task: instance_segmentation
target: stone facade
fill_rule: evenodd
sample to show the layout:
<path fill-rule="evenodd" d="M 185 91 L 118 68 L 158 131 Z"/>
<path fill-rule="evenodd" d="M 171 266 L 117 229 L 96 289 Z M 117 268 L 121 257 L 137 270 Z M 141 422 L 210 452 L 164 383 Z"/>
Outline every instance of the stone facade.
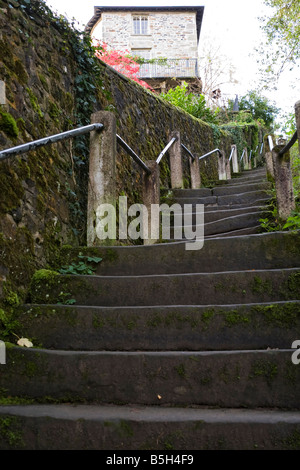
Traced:
<path fill-rule="evenodd" d="M 161 58 L 176 59 L 197 58 L 198 54 L 198 44 L 196 20 L 196 11 L 146 11 L 142 12 L 126 11 L 104 11 L 100 19 L 92 31 L 92 35 L 97 39 L 105 41 L 112 49 L 129 50 L 133 53 L 143 51 L 148 59 Z M 143 33 L 137 34 L 134 29 L 134 20 L 136 17 L 137 21 L 144 19 L 146 31 Z"/>

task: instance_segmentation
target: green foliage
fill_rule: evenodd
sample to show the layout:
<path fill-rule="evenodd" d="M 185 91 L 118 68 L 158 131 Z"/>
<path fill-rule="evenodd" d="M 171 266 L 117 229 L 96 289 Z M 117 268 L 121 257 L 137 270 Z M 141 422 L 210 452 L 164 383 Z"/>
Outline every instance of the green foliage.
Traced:
<path fill-rule="evenodd" d="M 271 73 L 277 77 L 288 67 L 292 69 L 297 61 L 300 57 L 300 24 L 299 20 L 300 10 L 300 5 L 299 0 L 264 0 L 264 4 L 272 8 L 272 12 L 269 18 L 265 17 L 261 19 L 263 23 L 262 27 L 266 34 L 267 38 L 267 54 L 264 46 L 262 51 L 264 59 L 263 64 L 267 73 Z"/>
<path fill-rule="evenodd" d="M 184 84 L 173 89 L 171 89 L 166 93 L 160 95 L 163 99 L 180 108 L 184 110 L 193 116 L 202 120 L 209 123 L 218 124 L 216 113 L 212 111 L 206 106 L 205 97 L 202 95 L 195 95 L 187 92 L 188 85 L 185 81 Z"/>
<path fill-rule="evenodd" d="M 296 211 L 293 211 L 290 217 L 288 217 L 287 221 L 283 227 L 283 229 L 296 230 L 300 230 L 300 210 Z"/>
<path fill-rule="evenodd" d="M 249 122 L 256 121 L 260 122 L 264 125 L 269 129 L 273 126 L 275 118 L 279 111 L 279 109 L 274 105 L 270 103 L 268 99 L 261 95 L 257 91 L 253 90 L 248 92 L 246 95 L 241 97 L 239 101 L 239 112 L 237 116 L 237 121 Z"/>
<path fill-rule="evenodd" d="M 15 319 L 15 316 L 13 310 L 5 311 L 2 309 L 0 309 L 0 331 L 1 337 L 2 339 L 6 339 L 11 337 L 11 335 L 14 335 L 14 331 L 18 329 L 20 326 L 19 322 Z"/>
<path fill-rule="evenodd" d="M 79 255 L 78 257 L 80 261 L 76 262 L 72 262 L 70 265 L 64 266 L 60 269 L 57 271 L 62 274 L 81 275 L 89 275 L 93 274 L 97 267 L 93 265 L 102 261 L 102 258 L 96 257 Z"/>

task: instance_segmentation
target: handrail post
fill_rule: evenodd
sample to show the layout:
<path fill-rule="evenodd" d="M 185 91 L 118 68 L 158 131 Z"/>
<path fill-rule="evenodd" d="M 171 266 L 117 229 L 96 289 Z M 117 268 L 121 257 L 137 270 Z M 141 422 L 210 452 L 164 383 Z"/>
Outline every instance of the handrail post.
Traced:
<path fill-rule="evenodd" d="M 183 188 L 183 179 L 182 160 L 181 141 L 180 136 L 180 132 L 176 131 L 170 132 L 169 139 L 177 138 L 176 140 L 169 150 L 170 163 L 171 179 L 171 185 L 172 189 L 179 189 Z"/>
<path fill-rule="evenodd" d="M 190 155 L 189 157 L 190 172 L 191 180 L 191 189 L 197 189 L 201 188 L 201 179 L 199 162 L 199 158 L 196 158 L 192 159 Z"/>
<path fill-rule="evenodd" d="M 272 150 L 270 147 L 270 141 L 269 136 L 265 136 L 264 139 L 264 146 L 265 152 L 264 157 L 265 155 L 266 168 L 267 178 L 270 179 L 274 180 L 274 170 L 272 154 Z"/>
<path fill-rule="evenodd" d="M 251 166 L 249 165 L 248 154 L 247 148 L 245 146 L 244 151 L 244 155 L 243 160 L 244 166 L 244 170 L 248 170 L 251 169 Z"/>
<path fill-rule="evenodd" d="M 297 101 L 295 104 L 295 112 L 296 126 L 297 132 L 298 142 L 299 154 L 300 152 L 300 101 Z"/>
<path fill-rule="evenodd" d="M 154 218 L 152 221 L 151 215 L 151 211 L 152 205 L 160 205 L 160 175 L 159 166 L 155 160 L 150 160 L 145 162 L 147 166 L 151 171 L 150 175 L 143 173 L 143 207 L 144 211 L 143 216 L 143 241 L 144 245 L 148 245 L 153 244 L 158 240 L 159 236 L 159 218 L 156 217 L 153 211 Z"/>
<path fill-rule="evenodd" d="M 218 166 L 219 180 L 226 180 L 227 178 L 226 161 L 225 152 L 222 150 L 221 150 L 218 157 Z"/>
<path fill-rule="evenodd" d="M 232 167 L 233 173 L 239 173 L 238 157 L 237 154 L 237 147 L 235 144 L 230 146 L 233 152 L 232 157 Z"/>
<path fill-rule="evenodd" d="M 90 137 L 89 177 L 88 188 L 87 232 L 87 246 L 94 246 L 103 242 L 97 235 L 97 226 L 99 221 L 97 213 L 101 204 L 109 204 L 116 207 L 116 119 L 113 113 L 105 111 L 99 111 L 91 115 L 91 123 L 99 122 L 103 123 L 104 129 L 100 132 L 96 131 L 92 131 Z M 112 225 L 115 222 L 111 221 Z"/>
<path fill-rule="evenodd" d="M 272 148 L 273 169 L 274 167 L 275 184 L 277 204 L 278 215 L 282 220 L 286 220 L 295 208 L 295 202 L 293 190 L 293 181 L 291 168 L 290 157 L 289 151 L 285 153 L 281 156 L 280 152 L 284 147 L 284 145 L 277 145 Z"/>
<path fill-rule="evenodd" d="M 226 175 L 226 179 L 229 180 L 231 179 L 231 166 L 229 158 L 226 158 L 226 153 L 225 155 L 225 165 Z"/>

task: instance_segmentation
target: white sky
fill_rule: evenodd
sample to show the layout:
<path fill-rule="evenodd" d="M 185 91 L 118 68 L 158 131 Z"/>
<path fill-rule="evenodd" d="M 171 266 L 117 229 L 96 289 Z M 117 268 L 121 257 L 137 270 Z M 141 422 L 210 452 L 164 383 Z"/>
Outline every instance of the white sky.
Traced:
<path fill-rule="evenodd" d="M 46 0 L 47 4 L 55 11 L 66 16 L 70 19 L 74 18 L 79 22 L 78 29 L 82 29 L 85 24 L 92 18 L 94 11 L 94 6 L 205 6 L 199 46 L 201 52 L 201 45 L 206 38 L 220 45 L 222 54 L 227 56 L 229 60 L 235 68 L 235 79 L 239 82 L 234 85 L 224 85 L 221 92 L 243 96 L 250 90 L 257 89 L 259 77 L 257 73 L 258 69 L 254 49 L 265 41 L 258 18 L 265 15 L 269 11 L 261 0 L 185 0 L 144 1 L 146 0 L 112 1 L 104 0 L 99 2 L 95 0 L 76 1 L 72 0 Z M 291 84 L 296 82 L 297 75 L 286 72 L 276 93 L 264 92 L 265 96 L 281 108 L 287 111 L 293 111 L 294 105 L 300 98 L 300 86 L 298 86 L 298 92 L 292 88 Z"/>

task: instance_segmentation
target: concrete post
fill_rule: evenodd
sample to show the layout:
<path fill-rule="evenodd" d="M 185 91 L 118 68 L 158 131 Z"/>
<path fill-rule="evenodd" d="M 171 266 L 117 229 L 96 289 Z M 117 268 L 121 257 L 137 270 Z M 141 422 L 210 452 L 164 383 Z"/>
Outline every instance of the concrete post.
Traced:
<path fill-rule="evenodd" d="M 159 165 L 153 160 L 144 162 L 151 171 L 150 176 L 143 172 L 143 204 L 146 209 L 145 213 L 143 215 L 143 221 L 144 227 L 143 226 L 144 237 L 144 245 L 149 245 L 155 243 L 159 238 L 160 226 L 159 219 L 159 213 L 153 211 L 153 220 L 151 220 L 151 213 L 152 205 L 157 204 L 159 207 L 160 201 L 160 178 Z M 151 235 L 151 228 L 152 228 L 153 239 Z M 158 215 L 156 218 L 155 215 Z"/>
<path fill-rule="evenodd" d="M 225 163 L 226 175 L 226 179 L 229 180 L 231 179 L 231 165 L 229 160 L 228 158 L 227 160 L 225 156 Z"/>
<path fill-rule="evenodd" d="M 196 156 L 194 160 L 189 156 L 190 171 L 191 179 L 191 189 L 199 189 L 201 186 L 201 179 L 199 163 L 199 160 Z"/>
<path fill-rule="evenodd" d="M 233 173 L 239 173 L 238 157 L 237 152 L 237 147 L 236 145 L 232 145 L 231 148 L 232 151 L 233 149 L 232 162 L 232 167 Z"/>
<path fill-rule="evenodd" d="M 219 180 L 226 180 L 227 178 L 226 165 L 226 161 L 225 152 L 223 151 L 221 151 L 221 156 L 219 153 L 218 162 L 218 166 Z"/>
<path fill-rule="evenodd" d="M 244 148 L 244 153 L 243 160 L 244 166 L 244 170 L 248 170 L 250 169 L 249 165 L 248 154 L 247 148 Z"/>
<path fill-rule="evenodd" d="M 265 136 L 264 138 L 265 160 L 266 164 L 266 168 L 267 178 L 270 179 L 274 180 L 274 171 L 272 153 L 272 149 L 270 149 L 269 141 L 268 136 Z"/>
<path fill-rule="evenodd" d="M 296 124 L 298 140 L 299 154 L 300 152 L 300 101 L 297 101 L 295 105 L 295 112 Z"/>
<path fill-rule="evenodd" d="M 280 157 L 279 153 L 284 147 L 284 145 L 278 145 L 273 148 L 272 153 L 273 164 L 275 180 L 275 184 L 277 204 L 278 215 L 281 219 L 285 220 L 291 215 L 291 211 L 295 209 L 295 202 L 293 190 L 293 183 L 289 151 Z"/>
<path fill-rule="evenodd" d="M 87 246 L 93 246 L 104 243 L 97 235 L 97 211 L 101 204 L 109 204 L 116 207 L 116 120 L 113 113 L 105 111 L 100 111 L 92 115 L 91 119 L 91 123 L 102 123 L 105 128 L 101 131 L 92 131 L 90 137 L 89 181 L 88 186 L 87 235 Z M 112 219 L 112 224 L 115 222 Z"/>
<path fill-rule="evenodd" d="M 6 91 L 5 82 L 1 80 L 0 83 L 0 105 L 4 105 L 5 107 L 6 103 Z"/>
<path fill-rule="evenodd" d="M 169 149 L 170 163 L 171 181 L 171 185 L 172 189 L 183 188 L 183 181 L 182 158 L 182 154 L 181 145 L 180 132 L 174 130 L 169 137 L 170 140 L 175 137 L 177 139 Z"/>

